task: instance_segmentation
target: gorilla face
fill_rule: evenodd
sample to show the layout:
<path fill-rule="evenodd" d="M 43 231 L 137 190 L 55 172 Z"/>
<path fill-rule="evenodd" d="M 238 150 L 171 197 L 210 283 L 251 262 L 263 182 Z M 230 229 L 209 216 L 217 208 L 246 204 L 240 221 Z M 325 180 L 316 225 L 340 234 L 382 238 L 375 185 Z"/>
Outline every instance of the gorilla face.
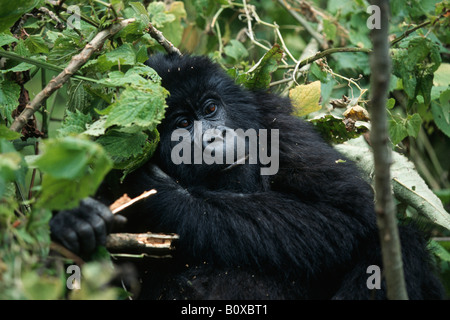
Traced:
<path fill-rule="evenodd" d="M 259 123 L 259 113 L 250 92 L 244 91 L 238 86 L 219 68 L 204 57 L 193 57 L 188 60 L 175 57 L 162 59 L 157 56 L 149 60 L 147 64 L 156 70 L 162 79 L 162 84 L 170 93 L 167 102 L 168 106 L 165 117 L 158 129 L 160 133 L 161 141 L 157 155 L 161 168 L 180 181 L 191 184 L 194 177 L 198 182 L 213 181 L 219 182 L 222 175 L 256 173 L 259 169 L 257 162 L 258 129 L 263 128 Z M 248 162 L 245 166 L 238 165 Z M 215 179 L 211 180 L 212 175 Z"/>

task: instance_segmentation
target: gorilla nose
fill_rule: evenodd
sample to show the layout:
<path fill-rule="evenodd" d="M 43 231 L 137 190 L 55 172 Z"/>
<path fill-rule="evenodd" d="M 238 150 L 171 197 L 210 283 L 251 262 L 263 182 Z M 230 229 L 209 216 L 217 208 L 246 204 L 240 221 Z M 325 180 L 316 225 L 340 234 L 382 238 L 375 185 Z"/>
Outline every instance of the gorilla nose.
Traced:
<path fill-rule="evenodd" d="M 226 132 L 226 128 L 222 128 L 218 127 L 217 128 L 209 129 L 204 132 L 202 141 L 203 143 L 203 148 L 205 148 L 210 144 L 214 142 L 220 142 L 224 143 L 225 142 Z"/>

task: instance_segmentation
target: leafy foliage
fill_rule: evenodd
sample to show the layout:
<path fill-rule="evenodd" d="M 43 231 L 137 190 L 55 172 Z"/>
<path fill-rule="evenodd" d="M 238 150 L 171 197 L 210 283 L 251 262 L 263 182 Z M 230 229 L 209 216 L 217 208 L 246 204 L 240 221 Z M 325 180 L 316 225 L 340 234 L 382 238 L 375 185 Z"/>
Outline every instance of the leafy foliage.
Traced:
<path fill-rule="evenodd" d="M 41 298 L 55 299 L 67 297 L 73 299 L 116 298 L 122 295 L 118 290 L 104 290 L 112 274 L 103 263 L 93 262 L 84 265 L 82 291 L 69 293 L 64 283 L 67 277 L 62 264 L 55 263 L 49 268 L 49 239 L 48 227 L 51 211 L 76 206 L 81 198 L 94 194 L 99 184 L 111 168 L 120 170 L 123 178 L 151 157 L 159 141 L 157 126 L 164 117 L 165 99 L 170 93 L 162 88 L 159 76 L 144 64 L 149 53 L 165 50 L 147 32 L 150 23 L 183 52 L 208 55 L 224 67 L 235 82 L 252 90 L 269 90 L 291 97 L 297 115 L 314 124 L 323 137 L 343 151 L 370 128 L 368 99 L 370 72 L 368 53 L 371 47 L 370 30 L 366 27 L 368 2 L 364 0 L 320 1 L 228 1 L 196 0 L 176 1 L 66 0 L 62 6 L 55 6 L 46 0 L 18 0 L 0 5 L 0 99 L 0 262 L 0 298 L 30 299 Z M 391 2 L 391 48 L 392 68 L 388 106 L 389 132 L 393 148 L 404 153 L 413 161 L 422 177 L 400 170 L 396 171 L 400 182 L 412 178 L 414 187 L 408 183 L 395 185 L 400 207 L 411 217 L 420 213 L 441 226 L 435 232 L 448 237 L 449 175 L 450 110 L 449 1 L 398 0 Z M 8 129 L 27 103 L 91 41 L 97 33 L 123 19 L 136 19 L 107 41 L 42 107 L 19 134 Z M 433 241 L 443 275 L 450 274 L 448 253 L 450 243 Z M 302 63 L 318 51 L 325 52 L 329 48 L 352 48 L 354 52 L 334 52 L 314 61 Z M 355 147 L 353 159 L 362 165 L 367 164 L 363 156 L 371 155 L 367 148 Z M 444 201 L 444 207 L 430 192 L 427 185 Z"/>

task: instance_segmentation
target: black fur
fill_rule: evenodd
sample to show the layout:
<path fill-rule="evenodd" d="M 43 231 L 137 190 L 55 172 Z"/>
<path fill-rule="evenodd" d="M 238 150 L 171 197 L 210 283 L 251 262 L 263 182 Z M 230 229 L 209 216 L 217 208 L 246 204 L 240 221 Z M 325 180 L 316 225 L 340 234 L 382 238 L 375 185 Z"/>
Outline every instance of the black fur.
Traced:
<path fill-rule="evenodd" d="M 322 140 L 310 124 L 291 115 L 292 109 L 289 100 L 266 92 L 253 92 L 240 88 L 216 65 L 204 57 L 155 55 L 146 63 L 161 75 L 164 87 L 170 91 L 166 119 L 160 124 L 161 143 L 153 159 L 126 179 L 122 190 L 133 196 L 151 188 L 159 190 L 156 195 L 132 207 L 127 214 L 128 222 L 127 231 L 134 232 L 146 231 L 176 233 L 180 236 L 173 259 L 140 263 L 143 280 L 141 298 L 165 299 L 385 299 L 384 280 L 381 290 L 368 290 L 366 283 L 368 278 L 367 267 L 371 265 L 382 266 L 371 188 L 360 176 L 355 166 L 349 161 L 336 161 L 345 158 Z M 259 165 L 239 165 L 228 171 L 217 165 L 174 165 L 170 159 L 171 135 L 175 125 L 171 115 L 181 110 L 208 125 L 222 125 L 232 129 L 279 129 L 279 145 L 280 168 L 276 175 L 261 176 Z M 408 294 L 411 299 L 442 299 L 442 287 L 430 268 L 426 243 L 413 228 L 403 227 L 401 237 Z M 214 119 L 200 116 L 202 104 L 198 102 L 206 91 L 218 96 L 221 113 Z"/>

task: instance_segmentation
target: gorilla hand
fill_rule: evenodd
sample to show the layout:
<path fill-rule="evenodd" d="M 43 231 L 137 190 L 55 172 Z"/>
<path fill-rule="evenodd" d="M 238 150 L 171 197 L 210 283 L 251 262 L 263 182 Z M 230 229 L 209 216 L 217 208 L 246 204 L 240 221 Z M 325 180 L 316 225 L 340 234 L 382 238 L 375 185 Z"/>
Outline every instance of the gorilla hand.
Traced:
<path fill-rule="evenodd" d="M 126 222 L 126 218 L 119 215 L 113 215 L 107 206 L 91 198 L 87 198 L 80 201 L 80 206 L 74 209 L 60 211 L 51 219 L 50 224 L 51 238 L 60 243 L 69 250 L 76 254 L 87 256 L 93 253 L 96 248 L 100 245 L 105 245 L 107 234 L 111 232 L 113 225 L 117 223 L 122 224 Z"/>

